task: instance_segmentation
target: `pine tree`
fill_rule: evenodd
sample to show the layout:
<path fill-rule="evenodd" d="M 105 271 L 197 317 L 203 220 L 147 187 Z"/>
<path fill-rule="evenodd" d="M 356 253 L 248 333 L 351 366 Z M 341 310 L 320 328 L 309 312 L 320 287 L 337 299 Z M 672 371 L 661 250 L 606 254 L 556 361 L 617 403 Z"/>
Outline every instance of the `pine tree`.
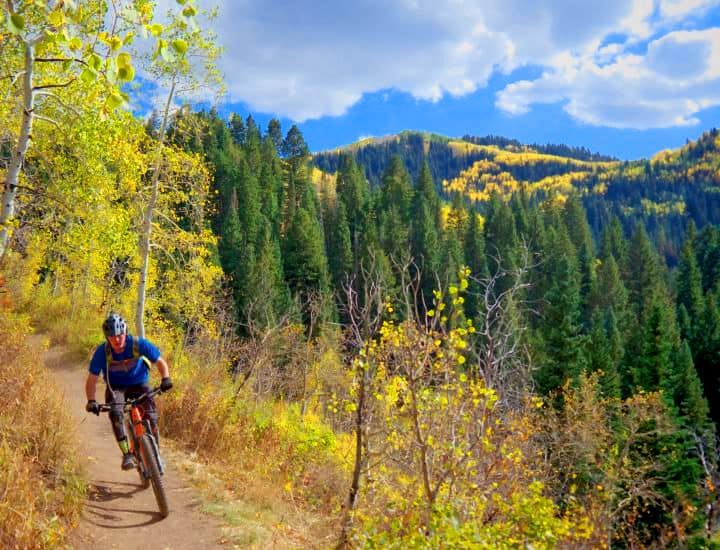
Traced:
<path fill-rule="evenodd" d="M 409 253 L 410 218 L 410 208 L 413 194 L 409 174 L 399 157 L 394 157 L 388 169 L 383 176 L 383 186 L 381 190 L 379 215 L 380 229 L 380 241 L 386 254 L 390 260 L 402 265 L 407 261 Z"/>
<path fill-rule="evenodd" d="M 720 227 L 707 225 L 698 236 L 696 249 L 698 260 L 702 275 L 703 287 L 704 293 L 720 289 Z"/>
<path fill-rule="evenodd" d="M 283 139 L 281 127 L 279 120 L 274 118 L 269 121 L 266 135 L 266 139 L 269 139 L 272 143 L 278 155 L 282 154 L 283 146 Z"/>
<path fill-rule="evenodd" d="M 602 395 L 607 398 L 620 398 L 620 380 L 617 368 L 616 352 L 613 348 L 614 344 L 608 334 L 606 316 L 600 311 L 596 310 L 593 315 L 591 331 L 588 340 L 589 348 L 586 353 L 588 358 L 589 367 L 591 371 L 599 371 L 601 374 L 599 382 Z"/>
<path fill-rule="evenodd" d="M 517 268 L 518 260 L 519 241 L 516 233 L 514 216 L 510 208 L 497 194 L 493 194 L 488 205 L 488 210 L 484 230 L 485 237 L 486 263 L 490 277 L 502 271 L 511 272 Z M 512 276 L 507 276 L 499 278 L 496 290 L 498 294 L 507 290 L 512 283 Z"/>
<path fill-rule="evenodd" d="M 243 118 L 234 113 L 230 115 L 229 122 L 229 126 L 232 138 L 235 144 L 241 146 L 245 143 L 246 135 L 246 129 Z"/>
<path fill-rule="evenodd" d="M 432 302 L 432 292 L 437 285 L 436 278 L 440 269 L 440 246 L 437 221 L 439 217 L 439 200 L 426 162 L 421 171 L 416 187 L 411 209 L 411 223 L 410 248 L 414 263 L 421 277 L 421 286 L 424 302 L 429 306 Z"/>
<path fill-rule="evenodd" d="M 678 344 L 678 333 L 674 318 L 673 311 L 665 301 L 658 297 L 651 305 L 642 325 L 639 353 L 635 355 L 633 363 L 633 377 L 637 388 L 646 391 L 656 391 L 661 388 L 661 381 L 670 375 L 672 368 L 673 350 Z"/>
<path fill-rule="evenodd" d="M 238 216 L 243 233 L 244 243 L 253 245 L 257 242 L 261 216 L 261 202 L 260 191 L 257 178 L 253 172 L 249 170 L 247 164 L 243 162 L 240 164 L 239 176 L 237 183 Z"/>
<path fill-rule="evenodd" d="M 609 255 L 600 264 L 597 270 L 597 281 L 590 301 L 591 307 L 602 310 L 612 308 L 615 314 L 619 319 L 620 326 L 624 326 L 628 301 L 627 292 L 621 278 L 619 269 L 616 263 L 613 255 Z"/>
<path fill-rule="evenodd" d="M 563 208 L 563 219 L 567 228 L 569 236 L 576 250 L 580 251 L 584 248 L 590 253 L 594 255 L 593 245 L 591 231 L 587 219 L 586 214 L 581 202 L 575 194 L 569 196 Z"/>
<path fill-rule="evenodd" d="M 679 349 L 675 353 L 675 359 L 672 366 L 672 371 L 663 384 L 663 389 L 675 405 L 687 424 L 700 432 L 707 426 L 707 422 L 709 409 L 708 404 L 704 396 L 702 384 L 693 363 L 692 354 L 687 341 L 683 341 Z"/>
<path fill-rule="evenodd" d="M 270 222 L 275 236 L 279 238 L 281 228 L 282 216 L 282 207 L 284 199 L 282 175 L 282 171 L 279 158 L 276 153 L 274 144 L 267 140 L 263 143 L 262 166 L 259 181 L 259 185 L 261 208 L 262 213 L 266 219 Z"/>
<path fill-rule="evenodd" d="M 368 222 L 370 203 L 370 192 L 367 181 L 351 155 L 344 155 L 341 160 L 337 177 L 336 190 L 338 198 L 344 205 L 346 212 L 353 254 L 357 261 L 361 254 L 360 245 L 362 241 L 362 236 Z"/>
<path fill-rule="evenodd" d="M 604 262 L 610 255 L 614 258 L 618 266 L 625 266 L 627 255 L 627 244 L 622 227 L 617 217 L 613 216 L 604 229 L 601 238 L 600 253 L 600 257 Z"/>
<path fill-rule="evenodd" d="M 271 223 L 263 217 L 258 235 L 258 241 L 256 246 L 257 254 L 253 272 L 249 279 L 248 290 L 255 301 L 253 305 L 253 317 L 262 327 L 272 326 L 290 307 L 289 291 L 284 279 L 280 246 L 274 234 Z"/>
<path fill-rule="evenodd" d="M 702 320 L 699 324 L 699 330 L 702 337 L 699 341 L 698 347 L 692 350 L 694 362 L 702 383 L 705 389 L 705 394 L 709 403 L 712 418 L 716 422 L 720 422 L 720 395 L 717 389 L 720 383 L 720 375 L 717 370 L 720 363 L 720 312 L 717 305 L 717 300 L 714 294 L 710 292 L 706 295 L 705 310 Z"/>
<path fill-rule="evenodd" d="M 239 275 L 239 268 L 241 259 L 240 254 L 243 248 L 243 235 L 237 212 L 236 200 L 230 203 L 223 221 L 221 233 L 218 245 L 218 250 L 221 263 L 224 272 L 230 275 L 235 289 L 237 289 L 237 284 L 236 280 Z"/>
<path fill-rule="evenodd" d="M 659 295 L 665 294 L 658 257 L 650 242 L 643 226 L 639 224 L 635 230 L 627 256 L 627 262 L 625 269 L 627 276 L 625 283 L 629 293 L 629 302 L 638 320 L 642 324 Z"/>
<path fill-rule="evenodd" d="M 582 333 L 580 291 L 580 277 L 572 245 L 564 225 L 560 225 L 549 230 L 550 247 L 547 259 L 549 276 L 552 283 L 545 296 L 547 307 L 541 328 L 543 359 L 536 376 L 539 390 L 546 394 L 562 385 L 567 378 L 575 380 L 588 364 L 585 354 L 586 340 Z"/>
<path fill-rule="evenodd" d="M 531 231 L 530 210 L 527 185 L 522 183 L 518 192 L 513 194 L 510 201 L 510 207 L 516 223 L 516 228 L 517 234 L 521 237 L 529 237 Z"/>
<path fill-rule="evenodd" d="M 327 290 L 328 276 L 327 264 L 321 230 L 318 221 L 306 209 L 301 207 L 296 210 L 294 219 L 290 225 L 283 244 L 283 258 L 285 277 L 292 293 L 300 296 L 301 301 L 305 302 L 314 291 L 321 292 Z"/>
<path fill-rule="evenodd" d="M 407 225 L 409 224 L 410 210 L 413 194 L 413 190 L 409 175 L 406 168 L 399 156 L 394 156 L 382 179 L 381 202 L 381 210 L 396 209 L 398 215 L 401 222 Z"/>
<path fill-rule="evenodd" d="M 470 270 L 471 276 L 468 287 L 466 298 L 466 304 L 465 309 L 467 318 L 474 319 L 478 314 L 482 305 L 480 296 L 481 288 L 480 281 L 487 278 L 487 270 L 485 254 L 485 245 L 479 216 L 472 208 L 469 212 L 469 218 L 467 231 L 464 240 L 464 255 L 465 263 Z"/>
<path fill-rule="evenodd" d="M 327 254 L 330 274 L 336 296 L 340 299 L 344 299 L 344 286 L 353 272 L 354 259 L 352 253 L 350 232 L 345 211 L 345 204 L 341 201 L 337 201 L 334 208 L 329 205 L 326 217 L 325 231 L 327 246 Z"/>
<path fill-rule="evenodd" d="M 683 306 L 689 317 L 690 325 L 683 327 L 684 331 L 682 336 L 688 340 L 693 348 L 697 349 L 703 336 L 700 332 L 700 324 L 703 318 L 705 305 L 702 289 L 702 277 L 695 255 L 693 237 L 689 233 L 683 246 L 677 272 L 677 306 Z"/>
<path fill-rule="evenodd" d="M 260 131 L 251 115 L 246 118 L 246 126 L 245 141 L 243 145 L 243 149 L 249 170 L 256 178 L 259 177 L 262 158 L 261 146 L 262 142 Z"/>

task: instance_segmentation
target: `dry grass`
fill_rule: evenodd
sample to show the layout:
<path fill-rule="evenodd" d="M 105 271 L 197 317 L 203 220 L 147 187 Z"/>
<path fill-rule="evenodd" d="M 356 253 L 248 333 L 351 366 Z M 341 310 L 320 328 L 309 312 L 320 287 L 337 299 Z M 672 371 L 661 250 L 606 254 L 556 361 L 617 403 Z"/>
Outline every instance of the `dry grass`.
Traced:
<path fill-rule="evenodd" d="M 256 399 L 248 393 L 238 393 L 231 379 L 220 366 L 187 365 L 173 373 L 177 389 L 160 399 L 162 431 L 177 442 L 179 448 L 190 452 L 194 458 L 183 467 L 198 486 L 206 485 L 207 509 L 230 524 L 228 538 L 242 547 L 321 548 L 331 546 L 339 530 L 339 514 L 348 486 L 347 466 L 342 459 L 347 443 L 310 412 L 300 416 L 298 406 Z"/>
<path fill-rule="evenodd" d="M 273 548 L 278 550 L 292 548 L 326 548 L 332 546 L 334 536 L 337 531 L 333 520 L 326 515 L 309 510 L 300 503 L 294 503 L 283 489 L 259 477 L 246 477 L 230 480 L 228 473 L 222 465 L 202 460 L 197 454 L 178 451 L 174 443 L 163 450 L 168 461 L 172 463 L 174 471 L 179 471 L 186 480 L 198 489 L 202 502 L 202 510 L 219 518 L 224 525 L 223 532 L 224 540 L 240 548 L 257 549 Z"/>
<path fill-rule="evenodd" d="M 39 350 L 27 340 L 30 332 L 28 319 L 12 312 L 6 302 L 0 309 L 0 339 L 3 343 L 3 360 L 0 364 L 0 546 L 4 548 L 53 548 L 62 542 L 68 529 L 76 523 L 84 498 L 85 486 L 81 478 L 72 437 L 68 437 L 67 428 L 71 423 L 60 394 L 44 371 Z"/>

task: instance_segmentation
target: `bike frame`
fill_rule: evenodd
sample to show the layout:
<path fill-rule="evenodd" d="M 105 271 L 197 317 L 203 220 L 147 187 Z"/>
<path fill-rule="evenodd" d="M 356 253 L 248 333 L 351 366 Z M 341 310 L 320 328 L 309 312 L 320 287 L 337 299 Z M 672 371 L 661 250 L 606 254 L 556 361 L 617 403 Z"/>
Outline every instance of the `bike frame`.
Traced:
<path fill-rule="evenodd" d="M 164 465 L 160 458 L 158 445 L 151 427 L 149 420 L 144 418 L 144 409 L 137 402 L 152 394 L 152 392 L 147 393 L 133 401 L 130 410 L 130 422 L 131 434 L 128 440 L 131 444 L 131 451 L 135 456 L 139 467 L 144 478 L 148 477 L 143 458 L 141 455 L 140 441 L 143 435 L 147 434 L 150 438 L 152 442 L 155 457 L 146 457 L 149 459 L 153 458 L 157 460 L 161 474 L 164 474 Z"/>
<path fill-rule="evenodd" d="M 164 471 L 164 465 L 161 459 L 158 445 L 151 428 L 150 421 L 144 418 L 144 412 L 141 402 L 162 392 L 159 387 L 132 399 L 126 400 L 123 406 L 123 413 L 130 412 L 130 422 L 125 416 L 126 430 L 131 433 L 127 434 L 131 451 L 136 458 L 137 466 L 144 488 L 151 484 L 163 518 L 168 516 L 169 508 L 162 478 Z M 100 404 L 100 411 L 108 412 L 113 408 L 111 403 Z"/>

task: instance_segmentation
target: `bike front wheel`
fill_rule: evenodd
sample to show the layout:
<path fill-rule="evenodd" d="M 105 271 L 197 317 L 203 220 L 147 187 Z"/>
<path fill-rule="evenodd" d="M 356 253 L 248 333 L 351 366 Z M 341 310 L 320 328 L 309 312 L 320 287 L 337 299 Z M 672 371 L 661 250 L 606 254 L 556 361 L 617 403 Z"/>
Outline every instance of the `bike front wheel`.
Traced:
<path fill-rule="evenodd" d="M 156 453 L 155 447 L 149 434 L 144 434 L 140 440 L 141 446 L 141 454 L 145 466 L 145 470 L 149 475 L 160 513 L 163 518 L 167 517 L 169 513 L 169 508 L 162 475 L 159 464 L 159 458 Z"/>
<path fill-rule="evenodd" d="M 137 438 L 133 431 L 133 426 L 126 418 L 126 433 L 131 447 L 130 450 L 136 457 L 137 463 L 136 469 L 138 473 L 142 489 L 147 489 L 150 485 L 150 478 L 145 474 L 145 470 L 141 456 L 141 450 L 134 448 L 139 445 Z"/>

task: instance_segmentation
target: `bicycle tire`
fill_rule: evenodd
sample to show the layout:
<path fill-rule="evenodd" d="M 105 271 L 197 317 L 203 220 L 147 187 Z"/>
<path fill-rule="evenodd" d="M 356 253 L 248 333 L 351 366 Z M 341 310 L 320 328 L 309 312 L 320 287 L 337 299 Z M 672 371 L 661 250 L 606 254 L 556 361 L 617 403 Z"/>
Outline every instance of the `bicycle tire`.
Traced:
<path fill-rule="evenodd" d="M 169 515 L 169 507 L 164 485 L 153 443 L 148 434 L 144 434 L 141 439 L 141 446 L 142 454 L 146 469 L 149 474 L 150 479 L 161 516 L 164 518 Z"/>
<path fill-rule="evenodd" d="M 145 476 L 143 464 L 141 458 L 141 453 L 139 449 L 135 448 L 138 444 L 138 442 L 134 433 L 132 423 L 126 419 L 126 433 L 129 442 L 132 442 L 133 448 L 131 451 L 135 455 L 137 464 L 136 469 L 140 480 L 141 488 L 145 489 L 149 488 L 151 482 L 148 476 Z"/>

